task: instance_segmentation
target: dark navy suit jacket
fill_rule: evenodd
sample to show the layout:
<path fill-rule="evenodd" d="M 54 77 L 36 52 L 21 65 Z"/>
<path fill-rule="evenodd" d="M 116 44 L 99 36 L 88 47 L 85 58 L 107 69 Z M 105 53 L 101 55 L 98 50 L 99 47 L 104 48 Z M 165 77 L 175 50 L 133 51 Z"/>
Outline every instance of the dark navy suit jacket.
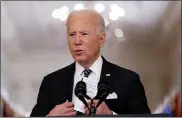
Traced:
<path fill-rule="evenodd" d="M 118 114 L 139 114 L 150 113 L 150 110 L 148 106 L 144 88 L 141 82 L 138 74 L 132 71 L 118 66 L 107 61 L 102 56 L 103 62 L 99 84 L 106 83 L 109 85 L 110 89 L 110 93 L 114 92 L 116 93 L 118 98 L 116 99 L 107 99 L 105 102 L 109 108 L 111 110 Z M 34 107 L 30 116 L 46 116 L 55 106 L 63 103 L 67 100 L 72 101 L 72 97 L 74 78 L 75 66 L 75 62 L 70 65 L 50 74 L 44 77 L 40 87 L 36 105 Z M 110 76 L 106 76 L 106 74 L 110 74 Z"/>

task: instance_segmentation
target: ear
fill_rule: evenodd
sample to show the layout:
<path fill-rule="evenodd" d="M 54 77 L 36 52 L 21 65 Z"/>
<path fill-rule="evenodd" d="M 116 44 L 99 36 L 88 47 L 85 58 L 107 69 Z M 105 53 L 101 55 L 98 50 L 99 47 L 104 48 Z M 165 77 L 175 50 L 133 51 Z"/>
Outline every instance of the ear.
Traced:
<path fill-rule="evenodd" d="M 105 37 L 106 33 L 104 32 L 103 31 L 100 35 L 100 48 L 103 47 L 105 40 L 105 39 L 106 35 Z"/>

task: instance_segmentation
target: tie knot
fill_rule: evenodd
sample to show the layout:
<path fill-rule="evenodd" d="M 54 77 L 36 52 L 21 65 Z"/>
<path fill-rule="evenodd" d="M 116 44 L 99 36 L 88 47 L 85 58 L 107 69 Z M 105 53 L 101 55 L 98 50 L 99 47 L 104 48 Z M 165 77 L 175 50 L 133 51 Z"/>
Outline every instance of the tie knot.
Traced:
<path fill-rule="evenodd" d="M 90 69 L 86 69 L 82 72 L 84 72 L 84 77 L 87 77 L 88 79 L 88 77 L 92 71 Z"/>

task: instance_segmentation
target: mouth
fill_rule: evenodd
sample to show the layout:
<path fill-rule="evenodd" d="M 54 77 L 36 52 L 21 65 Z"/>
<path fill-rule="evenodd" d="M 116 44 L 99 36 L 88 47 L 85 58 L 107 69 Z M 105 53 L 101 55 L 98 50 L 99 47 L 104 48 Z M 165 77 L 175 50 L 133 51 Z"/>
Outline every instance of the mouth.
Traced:
<path fill-rule="evenodd" d="M 85 51 L 81 50 L 76 50 L 73 52 L 77 55 L 81 54 Z"/>

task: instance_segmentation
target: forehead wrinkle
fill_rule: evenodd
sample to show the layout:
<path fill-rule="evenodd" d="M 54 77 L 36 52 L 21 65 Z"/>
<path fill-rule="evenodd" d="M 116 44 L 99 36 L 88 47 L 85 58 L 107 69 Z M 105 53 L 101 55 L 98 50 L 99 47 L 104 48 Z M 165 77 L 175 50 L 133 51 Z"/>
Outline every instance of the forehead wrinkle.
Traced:
<path fill-rule="evenodd" d="M 72 22 L 75 20 L 69 22 L 71 23 L 68 25 L 68 31 L 72 32 L 77 31 L 75 32 L 79 31 L 77 32 L 85 31 L 89 32 L 93 34 L 93 33 L 97 33 L 96 32 L 97 27 L 95 23 L 93 21 L 92 23 L 90 22 L 87 23 L 87 21 L 83 23 L 84 22 L 79 21 L 75 24 L 77 25 L 74 25 L 75 22 Z"/>

